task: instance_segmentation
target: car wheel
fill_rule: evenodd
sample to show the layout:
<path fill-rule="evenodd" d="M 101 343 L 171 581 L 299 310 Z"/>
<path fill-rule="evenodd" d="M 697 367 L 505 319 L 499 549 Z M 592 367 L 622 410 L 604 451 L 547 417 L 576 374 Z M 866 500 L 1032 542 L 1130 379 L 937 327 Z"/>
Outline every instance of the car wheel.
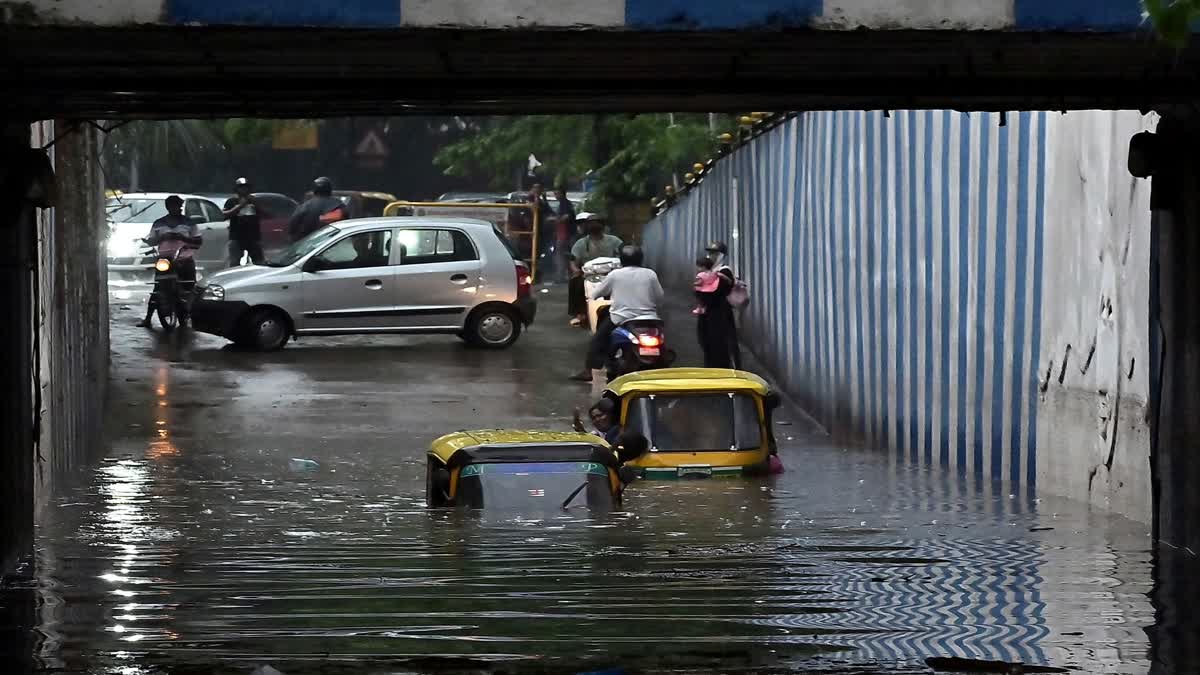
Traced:
<path fill-rule="evenodd" d="M 281 312 L 271 309 L 260 309 L 252 312 L 247 321 L 245 331 L 246 338 L 245 343 L 262 351 L 275 351 L 281 349 L 285 346 L 290 335 L 290 327 L 286 318 Z"/>
<path fill-rule="evenodd" d="M 501 308 L 488 308 L 477 312 L 471 319 L 467 331 L 468 341 L 472 344 L 485 348 L 500 349 L 509 347 L 517 340 L 521 332 L 521 325 L 512 312 Z"/>

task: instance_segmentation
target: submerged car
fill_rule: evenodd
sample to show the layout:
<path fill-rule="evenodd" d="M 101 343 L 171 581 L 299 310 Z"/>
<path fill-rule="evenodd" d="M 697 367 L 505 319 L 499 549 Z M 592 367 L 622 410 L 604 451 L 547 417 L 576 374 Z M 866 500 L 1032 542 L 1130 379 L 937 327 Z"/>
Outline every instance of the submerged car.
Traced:
<path fill-rule="evenodd" d="M 650 451 L 626 464 L 645 478 L 708 477 L 766 473 L 776 446 L 771 420 L 772 413 L 781 402 L 765 380 L 751 373 L 730 369 L 670 368 L 632 373 L 610 382 L 604 395 L 617 403 L 620 425 L 627 431 L 638 431 L 649 440 Z"/>
<path fill-rule="evenodd" d="M 192 327 L 264 351 L 282 348 L 291 337 L 358 334 L 453 334 L 476 346 L 501 349 L 512 345 L 537 314 L 529 272 L 489 223 L 459 219 L 419 218 L 374 218 L 342 221 L 316 231 L 271 258 L 262 266 L 244 266 L 225 270 L 207 278 L 192 312 Z"/>
<path fill-rule="evenodd" d="M 535 511 L 550 513 L 585 507 L 590 511 L 606 511 L 619 507 L 621 499 L 620 461 L 616 453 L 603 439 L 589 434 L 536 431 L 485 430 L 452 433 L 433 441 L 427 455 L 426 503 L 429 508 L 460 507 L 472 509 Z"/>

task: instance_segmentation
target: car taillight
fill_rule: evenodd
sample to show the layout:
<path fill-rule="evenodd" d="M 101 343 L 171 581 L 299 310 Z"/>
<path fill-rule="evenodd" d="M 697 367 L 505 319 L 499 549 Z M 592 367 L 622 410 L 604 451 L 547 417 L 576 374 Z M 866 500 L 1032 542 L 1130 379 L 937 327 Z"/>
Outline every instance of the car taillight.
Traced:
<path fill-rule="evenodd" d="M 522 263 L 517 263 L 515 266 L 517 281 L 517 297 L 522 298 L 529 297 L 532 293 L 532 278 L 527 267 Z"/>

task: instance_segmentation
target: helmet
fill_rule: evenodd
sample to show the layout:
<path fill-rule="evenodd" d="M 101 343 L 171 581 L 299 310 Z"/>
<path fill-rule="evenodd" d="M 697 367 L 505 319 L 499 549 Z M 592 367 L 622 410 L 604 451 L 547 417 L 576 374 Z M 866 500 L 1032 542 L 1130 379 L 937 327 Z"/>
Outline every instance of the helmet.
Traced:
<path fill-rule="evenodd" d="M 625 245 L 620 249 L 619 256 L 622 267 L 639 267 L 643 265 L 644 255 L 640 247 L 633 245 Z"/>
<path fill-rule="evenodd" d="M 241 187 L 250 188 L 250 183 L 248 179 L 244 177 L 240 177 L 234 182 L 235 188 L 243 188 Z"/>
<path fill-rule="evenodd" d="M 728 250 L 726 245 L 724 242 L 713 240 L 705 248 L 706 252 L 713 253 L 727 254 Z"/>
<path fill-rule="evenodd" d="M 328 196 L 332 194 L 333 188 L 332 181 L 326 177 L 318 177 L 313 182 L 313 190 L 314 194 Z"/>
<path fill-rule="evenodd" d="M 591 212 L 584 211 L 577 214 L 576 217 L 576 221 L 582 222 L 595 221 L 603 221 L 603 218 L 600 214 Z"/>

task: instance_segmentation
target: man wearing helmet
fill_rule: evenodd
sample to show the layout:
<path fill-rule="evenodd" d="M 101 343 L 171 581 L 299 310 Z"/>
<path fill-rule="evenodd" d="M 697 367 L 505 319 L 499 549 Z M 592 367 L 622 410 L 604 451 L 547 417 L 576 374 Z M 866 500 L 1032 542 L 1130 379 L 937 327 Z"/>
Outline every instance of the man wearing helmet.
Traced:
<path fill-rule="evenodd" d="M 261 225 L 259 209 L 255 199 L 251 193 L 251 186 L 247 178 L 242 177 L 235 180 L 235 190 L 236 196 L 226 201 L 223 210 L 224 218 L 229 221 L 228 258 L 228 267 L 234 267 L 240 264 L 243 253 L 247 254 L 253 264 L 260 265 L 265 261 L 261 241 Z"/>
<path fill-rule="evenodd" d="M 298 207 L 289 222 L 289 233 L 292 241 L 297 241 L 326 225 L 347 218 L 348 214 L 345 205 L 339 199 L 332 197 L 333 185 L 329 178 L 321 177 L 314 180 L 312 190 L 313 196 Z"/>
<path fill-rule="evenodd" d="M 593 372 L 604 368 L 608 355 L 609 341 L 614 328 L 630 321 L 659 321 L 658 307 L 665 294 L 656 273 L 650 269 L 643 267 L 643 251 L 633 244 L 621 247 L 619 254 L 621 267 L 610 272 L 591 294 L 592 299 L 608 297 L 612 300 L 608 314 L 600 319 L 590 345 L 585 370 L 573 375 L 571 379 L 587 382 L 593 381 Z"/>

